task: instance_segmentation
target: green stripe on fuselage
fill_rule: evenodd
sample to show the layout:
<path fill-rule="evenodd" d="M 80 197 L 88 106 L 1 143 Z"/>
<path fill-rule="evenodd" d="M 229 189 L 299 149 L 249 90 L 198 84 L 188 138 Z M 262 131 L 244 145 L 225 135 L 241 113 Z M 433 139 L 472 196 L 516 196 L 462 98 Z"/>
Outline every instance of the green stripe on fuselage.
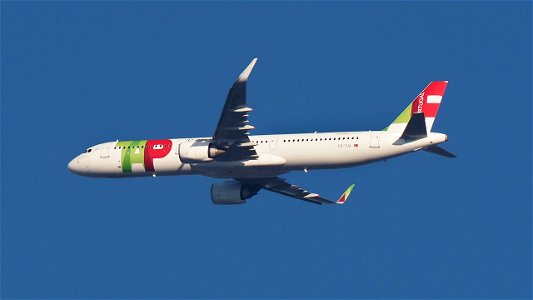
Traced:
<path fill-rule="evenodd" d="M 144 155 L 145 147 L 147 140 L 139 140 L 137 141 L 121 141 L 117 142 L 116 147 L 121 147 L 121 157 L 122 173 L 132 173 L 132 164 L 137 163 L 144 164 Z"/>

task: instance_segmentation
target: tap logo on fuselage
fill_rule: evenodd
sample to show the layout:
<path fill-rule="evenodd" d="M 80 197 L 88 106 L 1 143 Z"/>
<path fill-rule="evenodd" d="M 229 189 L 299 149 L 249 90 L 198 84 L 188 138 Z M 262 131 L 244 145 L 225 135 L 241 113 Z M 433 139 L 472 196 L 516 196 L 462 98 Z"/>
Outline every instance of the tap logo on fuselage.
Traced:
<path fill-rule="evenodd" d="M 121 164 L 123 173 L 133 173 L 133 164 L 142 165 L 145 172 L 155 172 L 154 163 L 154 159 L 164 158 L 170 153 L 173 144 L 171 140 L 166 139 L 164 140 L 149 140 L 127 141 L 120 141 L 116 143 L 116 147 L 121 150 Z"/>

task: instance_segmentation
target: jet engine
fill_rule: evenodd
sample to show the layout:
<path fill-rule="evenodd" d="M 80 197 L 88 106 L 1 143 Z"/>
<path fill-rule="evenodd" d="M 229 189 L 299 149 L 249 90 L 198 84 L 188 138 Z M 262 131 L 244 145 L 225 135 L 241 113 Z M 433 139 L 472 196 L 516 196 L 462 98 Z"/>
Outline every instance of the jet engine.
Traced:
<path fill-rule="evenodd" d="M 215 156 L 222 154 L 225 152 L 223 149 L 219 149 L 210 144 L 208 140 L 203 141 L 199 140 L 194 141 L 181 142 L 179 145 L 179 149 L 178 151 L 180 160 L 185 163 L 194 163 L 211 161 Z"/>
<path fill-rule="evenodd" d="M 245 200 L 257 194 L 261 187 L 260 185 L 251 185 L 243 184 L 239 182 L 235 181 L 227 181 L 225 182 L 212 184 L 211 189 L 211 197 L 213 204 L 241 204 L 245 202 Z"/>

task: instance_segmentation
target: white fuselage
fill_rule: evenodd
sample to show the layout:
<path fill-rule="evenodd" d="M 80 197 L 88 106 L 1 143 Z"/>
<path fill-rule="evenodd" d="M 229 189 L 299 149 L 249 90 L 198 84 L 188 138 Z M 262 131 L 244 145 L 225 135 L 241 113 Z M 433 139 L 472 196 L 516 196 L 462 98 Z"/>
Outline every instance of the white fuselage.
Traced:
<path fill-rule="evenodd" d="M 436 145 L 446 141 L 447 135 L 439 133 L 429 133 L 427 137 L 412 141 L 399 140 L 401 133 L 386 131 L 367 131 L 365 132 L 341 132 L 317 133 L 262 135 L 250 136 L 250 140 L 256 144 L 257 158 L 238 161 L 219 161 L 215 160 L 195 163 L 185 163 L 180 160 L 179 147 L 181 143 L 199 140 L 207 140 L 211 138 L 180 138 L 168 140 L 168 149 L 164 157 L 153 158 L 153 167 L 148 168 L 145 164 L 139 161 L 128 162 L 128 170 L 124 171 L 124 148 L 119 141 L 99 144 L 91 147 L 89 152 L 83 153 L 72 160 L 68 166 L 70 170 L 80 175 L 96 177 L 123 177 L 169 175 L 190 175 L 199 174 L 217 178 L 252 178 L 271 177 L 296 170 L 328 169 L 354 166 L 382 160 Z M 127 151 L 135 152 L 144 151 L 138 146 L 128 147 Z"/>

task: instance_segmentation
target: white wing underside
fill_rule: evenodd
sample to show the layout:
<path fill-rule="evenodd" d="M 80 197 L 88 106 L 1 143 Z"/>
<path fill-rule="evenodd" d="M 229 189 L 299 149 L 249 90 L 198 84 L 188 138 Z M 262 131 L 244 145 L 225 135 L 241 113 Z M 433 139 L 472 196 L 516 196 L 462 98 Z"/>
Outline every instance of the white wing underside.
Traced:
<path fill-rule="evenodd" d="M 306 190 L 299 186 L 288 183 L 285 179 L 278 177 L 273 178 L 255 179 L 237 179 L 244 183 L 253 184 L 257 184 L 261 185 L 264 189 L 280 194 L 301 200 L 311 202 L 317 204 L 339 204 L 334 201 L 323 198 L 317 193 L 310 192 Z"/>

